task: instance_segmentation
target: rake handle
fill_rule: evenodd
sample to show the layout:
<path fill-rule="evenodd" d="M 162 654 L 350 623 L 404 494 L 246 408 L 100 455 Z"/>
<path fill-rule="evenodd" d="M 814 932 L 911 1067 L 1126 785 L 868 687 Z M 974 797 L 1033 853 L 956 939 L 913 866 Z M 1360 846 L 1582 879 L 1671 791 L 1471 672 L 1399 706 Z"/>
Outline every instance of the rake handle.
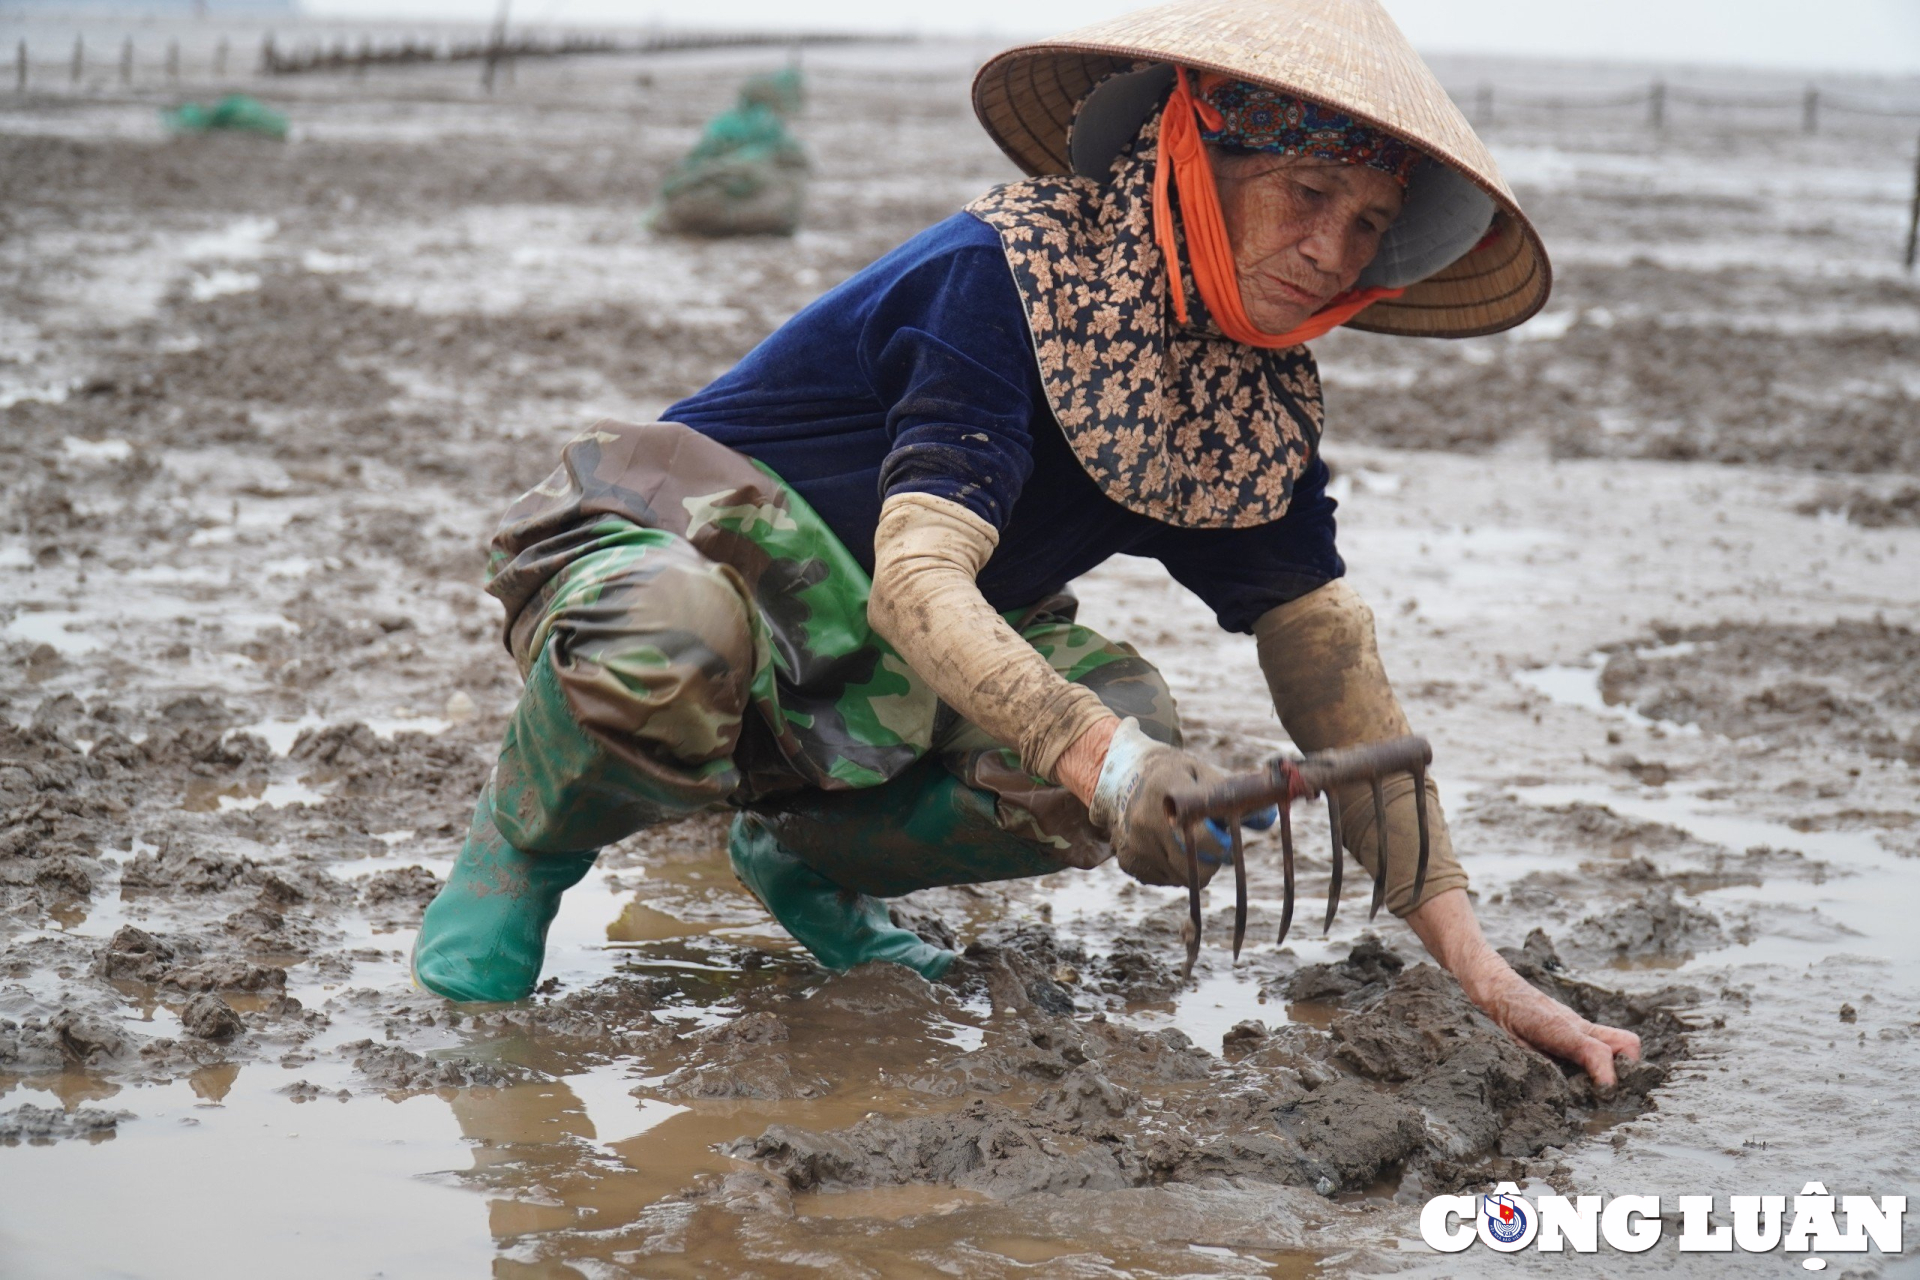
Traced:
<path fill-rule="evenodd" d="M 1421 736 L 1409 735 L 1384 741 L 1315 752 L 1296 762 L 1278 756 L 1257 769 L 1230 775 L 1210 785 L 1172 789 L 1166 799 L 1169 815 L 1182 822 L 1213 818 L 1232 818 L 1273 805 L 1287 806 L 1292 800 L 1316 796 L 1350 782 L 1373 781 L 1389 774 L 1423 772 L 1432 760 L 1432 745 Z"/>

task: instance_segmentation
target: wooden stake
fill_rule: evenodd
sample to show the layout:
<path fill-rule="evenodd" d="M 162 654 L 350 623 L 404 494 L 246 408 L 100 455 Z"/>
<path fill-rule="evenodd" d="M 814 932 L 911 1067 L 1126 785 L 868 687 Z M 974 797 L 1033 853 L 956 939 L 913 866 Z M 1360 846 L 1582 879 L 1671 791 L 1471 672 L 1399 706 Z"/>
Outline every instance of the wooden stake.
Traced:
<path fill-rule="evenodd" d="M 128 36 L 123 43 L 120 62 L 120 78 L 123 85 L 131 86 L 133 80 L 134 48 L 132 38 Z"/>
<path fill-rule="evenodd" d="M 1917 150 L 1916 159 L 1914 193 L 1910 212 L 1909 229 L 1905 253 L 1905 267 L 1910 274 L 1914 271 L 1917 256 L 1920 256 L 1920 150 Z"/>
<path fill-rule="evenodd" d="M 16 71 L 16 92 L 24 95 L 28 86 L 28 47 L 25 39 L 20 39 L 17 48 Z"/>
<path fill-rule="evenodd" d="M 70 81 L 74 84 L 79 84 L 83 77 L 84 61 L 84 45 L 82 36 L 76 34 L 70 65 Z"/>
<path fill-rule="evenodd" d="M 1810 135 L 1817 133 L 1818 125 L 1818 108 L 1819 94 L 1816 86 L 1809 85 L 1805 92 L 1803 103 L 1803 132 Z"/>
<path fill-rule="evenodd" d="M 1663 79 L 1656 79 L 1653 83 L 1650 95 L 1650 126 L 1658 131 L 1664 128 L 1667 87 Z"/>
<path fill-rule="evenodd" d="M 511 0 L 501 0 L 484 61 L 482 80 L 483 90 L 489 94 L 493 91 L 498 63 L 502 58 L 509 17 Z"/>

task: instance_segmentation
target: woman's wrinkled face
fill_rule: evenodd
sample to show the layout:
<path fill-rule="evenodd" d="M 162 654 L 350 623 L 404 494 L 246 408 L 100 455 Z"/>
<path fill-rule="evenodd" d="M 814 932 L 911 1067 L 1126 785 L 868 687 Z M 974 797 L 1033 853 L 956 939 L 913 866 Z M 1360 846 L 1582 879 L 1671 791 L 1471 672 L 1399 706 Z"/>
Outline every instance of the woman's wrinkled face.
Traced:
<path fill-rule="evenodd" d="M 1378 250 L 1383 235 L 1400 211 L 1404 193 L 1392 176 L 1364 165 L 1266 154 L 1235 154 L 1209 147 L 1224 221 L 1233 251 L 1243 305 L 1249 319 L 1263 332 L 1277 334 L 1292 330 L 1353 284 Z"/>

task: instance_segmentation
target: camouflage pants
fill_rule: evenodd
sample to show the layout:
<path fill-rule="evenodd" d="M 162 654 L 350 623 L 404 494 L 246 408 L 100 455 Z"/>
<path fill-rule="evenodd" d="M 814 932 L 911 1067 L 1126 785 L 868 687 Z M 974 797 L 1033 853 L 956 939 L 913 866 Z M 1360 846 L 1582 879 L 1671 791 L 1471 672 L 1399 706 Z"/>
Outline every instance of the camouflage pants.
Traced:
<path fill-rule="evenodd" d="M 1111 854 L 1069 792 L 1020 770 L 1015 753 L 945 707 L 866 621 L 867 573 L 805 502 L 768 470 L 678 424 L 598 424 L 569 445 L 555 474 L 513 506 L 495 539 L 489 589 L 508 606 L 507 642 L 528 681 L 493 778 L 493 814 L 509 842 L 531 853 L 597 849 L 646 826 L 716 807 L 746 810 L 790 850 L 842 887 L 879 896 L 1095 865 Z M 1006 616 L 1056 669 L 1162 740 L 1179 742 L 1177 715 L 1164 681 L 1136 652 L 1074 623 L 1072 597 L 1063 595 Z"/>

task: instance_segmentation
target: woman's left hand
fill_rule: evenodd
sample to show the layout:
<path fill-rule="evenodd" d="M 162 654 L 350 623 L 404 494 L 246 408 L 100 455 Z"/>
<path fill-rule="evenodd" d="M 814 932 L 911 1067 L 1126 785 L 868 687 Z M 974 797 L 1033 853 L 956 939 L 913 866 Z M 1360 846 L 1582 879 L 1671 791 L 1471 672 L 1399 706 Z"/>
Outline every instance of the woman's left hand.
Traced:
<path fill-rule="evenodd" d="M 1617 1079 L 1613 1063 L 1615 1054 L 1634 1062 L 1641 1054 L 1640 1038 L 1630 1031 L 1593 1023 L 1531 986 L 1485 941 L 1464 890 L 1454 889 L 1434 896 L 1406 918 L 1434 958 L 1456 977 L 1470 1000 L 1518 1041 L 1583 1067 L 1601 1092 L 1613 1089 Z"/>

